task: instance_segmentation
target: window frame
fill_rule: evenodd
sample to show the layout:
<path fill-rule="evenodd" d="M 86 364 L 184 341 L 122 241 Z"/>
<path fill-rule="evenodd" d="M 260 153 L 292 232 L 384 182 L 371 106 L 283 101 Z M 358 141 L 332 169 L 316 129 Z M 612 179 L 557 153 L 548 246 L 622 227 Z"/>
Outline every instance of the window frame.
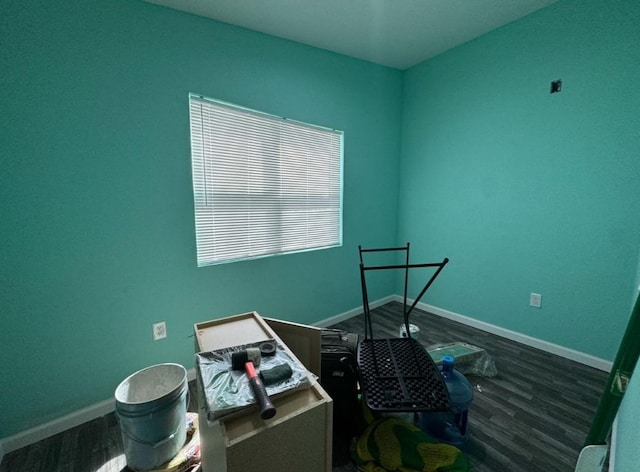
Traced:
<path fill-rule="evenodd" d="M 344 132 L 337 130 L 282 117 L 189 92 L 189 112 L 197 262 L 198 267 L 339 247 L 343 245 L 343 194 Z M 223 215 L 229 218 L 226 223 L 216 223 Z M 211 115 L 204 118 L 204 106 Z M 324 156 L 329 161 L 319 163 Z"/>

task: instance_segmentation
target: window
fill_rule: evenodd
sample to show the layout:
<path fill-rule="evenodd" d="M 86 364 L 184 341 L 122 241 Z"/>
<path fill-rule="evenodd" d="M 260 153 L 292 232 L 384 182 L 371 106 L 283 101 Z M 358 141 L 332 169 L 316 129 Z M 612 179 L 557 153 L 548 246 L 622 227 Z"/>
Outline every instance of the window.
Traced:
<path fill-rule="evenodd" d="M 198 266 L 202 266 L 281 254 L 339 246 L 342 244 L 342 132 L 302 123 L 190 94 L 191 143 L 197 253 Z"/>

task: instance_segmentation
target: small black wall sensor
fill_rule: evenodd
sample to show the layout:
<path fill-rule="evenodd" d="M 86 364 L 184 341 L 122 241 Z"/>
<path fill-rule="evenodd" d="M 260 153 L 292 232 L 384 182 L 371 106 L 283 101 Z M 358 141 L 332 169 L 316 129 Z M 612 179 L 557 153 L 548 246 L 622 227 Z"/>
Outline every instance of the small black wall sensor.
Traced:
<path fill-rule="evenodd" d="M 550 93 L 557 93 L 561 91 L 562 85 L 562 80 L 556 80 L 551 82 Z"/>

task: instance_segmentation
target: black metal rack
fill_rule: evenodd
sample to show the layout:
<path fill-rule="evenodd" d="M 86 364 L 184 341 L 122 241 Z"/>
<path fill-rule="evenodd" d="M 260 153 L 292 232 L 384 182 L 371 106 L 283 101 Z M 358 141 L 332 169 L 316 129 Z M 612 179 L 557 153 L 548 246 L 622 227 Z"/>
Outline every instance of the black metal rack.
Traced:
<path fill-rule="evenodd" d="M 409 243 L 401 247 L 366 249 L 359 246 L 360 268 L 365 326 L 365 337 L 358 344 L 357 359 L 363 397 L 368 407 L 373 411 L 388 412 L 443 411 L 450 409 L 450 399 L 443 379 L 436 365 L 421 344 L 411 337 L 409 321 L 410 314 L 449 260 L 445 258 L 442 262 L 414 264 L 409 263 Z M 374 339 L 369 305 L 365 272 L 377 270 L 395 270 L 400 269 L 405 270 L 403 315 L 406 337 Z M 409 269 L 430 268 L 436 269 L 408 309 L 407 298 Z M 405 252 L 405 264 L 373 266 L 366 266 L 362 257 L 365 253 L 390 251 Z"/>

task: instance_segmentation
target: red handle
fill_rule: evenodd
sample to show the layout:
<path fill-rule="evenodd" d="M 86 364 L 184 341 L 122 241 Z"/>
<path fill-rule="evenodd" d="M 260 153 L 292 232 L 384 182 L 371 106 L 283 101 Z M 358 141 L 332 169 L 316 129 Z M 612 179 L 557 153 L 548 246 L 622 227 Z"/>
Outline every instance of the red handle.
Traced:
<path fill-rule="evenodd" d="M 253 378 L 253 377 L 257 376 L 257 372 L 253 363 L 254 362 L 246 362 L 244 368 L 245 366 L 245 371 L 249 379 Z"/>
<path fill-rule="evenodd" d="M 276 413 L 276 409 L 270 400 L 264 385 L 257 374 L 253 362 L 245 362 L 245 370 L 249 379 L 249 382 L 252 388 L 256 401 L 260 407 L 260 415 L 262 419 L 271 419 Z"/>

